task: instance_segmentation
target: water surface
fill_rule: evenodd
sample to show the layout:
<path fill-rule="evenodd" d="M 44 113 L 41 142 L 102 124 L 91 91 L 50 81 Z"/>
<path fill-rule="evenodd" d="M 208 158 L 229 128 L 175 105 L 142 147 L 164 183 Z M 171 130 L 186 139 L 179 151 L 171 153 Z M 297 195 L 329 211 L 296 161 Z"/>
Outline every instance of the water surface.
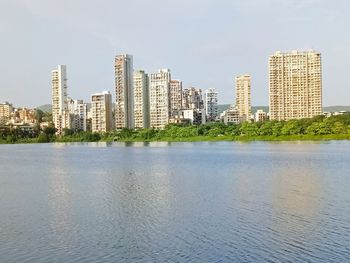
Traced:
<path fill-rule="evenodd" d="M 131 144 L 117 143 L 10 145 L 0 145 L 0 262 L 316 262 L 350 262 L 350 142 L 339 141 L 318 143 L 233 143 L 229 142 L 177 143 L 137 143 Z"/>

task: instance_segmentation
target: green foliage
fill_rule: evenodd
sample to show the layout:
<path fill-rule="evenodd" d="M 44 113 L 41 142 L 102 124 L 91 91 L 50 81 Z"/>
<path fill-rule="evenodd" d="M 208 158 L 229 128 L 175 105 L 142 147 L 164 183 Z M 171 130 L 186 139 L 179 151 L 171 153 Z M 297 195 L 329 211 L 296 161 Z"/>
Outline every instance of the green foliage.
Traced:
<path fill-rule="evenodd" d="M 104 133 L 78 132 L 68 129 L 63 129 L 63 135 L 59 136 L 55 136 L 56 130 L 52 125 L 45 128 L 41 132 L 39 125 L 33 130 L 18 129 L 10 126 L 0 127 L 0 143 L 5 143 L 54 142 L 91 142 L 104 141 L 108 142 L 117 141 L 124 141 L 128 142 L 135 141 L 190 141 L 213 140 L 267 140 L 332 139 L 350 139 L 350 114 L 328 117 L 319 116 L 309 119 L 282 121 L 267 121 L 255 123 L 246 122 L 239 124 L 234 124 L 226 125 L 220 122 L 214 122 L 201 125 L 177 124 L 170 124 L 166 126 L 164 130 L 146 129 L 133 130 L 129 129 L 125 129 Z"/>
<path fill-rule="evenodd" d="M 38 136 L 37 141 L 39 143 L 46 143 L 50 142 L 50 140 L 47 134 L 43 133 L 42 133 Z"/>
<path fill-rule="evenodd" d="M 45 127 L 43 130 L 44 134 L 45 134 L 49 137 L 53 137 L 51 136 L 55 135 L 56 131 L 57 131 L 55 127 L 53 126 L 47 126 L 49 127 Z"/>
<path fill-rule="evenodd" d="M 290 120 L 285 123 L 281 129 L 281 135 L 294 135 L 303 134 L 303 129 L 300 121 L 296 120 Z"/>
<path fill-rule="evenodd" d="M 242 135 L 247 136 L 254 136 L 258 135 L 259 131 L 258 125 L 255 123 L 243 122 L 240 129 Z"/>

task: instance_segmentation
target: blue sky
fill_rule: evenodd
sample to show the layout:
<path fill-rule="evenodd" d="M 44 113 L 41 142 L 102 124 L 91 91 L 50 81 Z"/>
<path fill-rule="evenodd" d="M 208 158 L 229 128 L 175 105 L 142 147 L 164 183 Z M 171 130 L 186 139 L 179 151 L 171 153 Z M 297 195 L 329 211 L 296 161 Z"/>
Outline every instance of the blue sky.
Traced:
<path fill-rule="evenodd" d="M 350 41 L 350 19 L 348 14 L 350 9 L 350 1 L 344 0 L 188 0 L 62 0 L 58 1 L 44 0 L 0 0 L 0 101 L 11 101 L 17 106 L 36 106 L 51 102 L 50 72 L 59 64 L 66 64 L 68 72 L 69 95 L 74 98 L 80 98 L 90 101 L 90 94 L 104 90 L 114 91 L 114 55 L 128 52 L 134 56 L 134 69 L 145 69 L 149 74 L 161 68 L 171 68 L 173 78 L 183 80 L 184 88 L 190 85 L 204 89 L 215 88 L 219 93 L 219 104 L 232 103 L 234 99 L 234 76 L 247 73 L 252 74 L 252 97 L 253 105 L 268 105 L 268 56 L 278 50 L 282 51 L 314 49 L 322 53 L 323 65 L 323 97 L 324 105 L 350 105 L 349 79 Z"/>

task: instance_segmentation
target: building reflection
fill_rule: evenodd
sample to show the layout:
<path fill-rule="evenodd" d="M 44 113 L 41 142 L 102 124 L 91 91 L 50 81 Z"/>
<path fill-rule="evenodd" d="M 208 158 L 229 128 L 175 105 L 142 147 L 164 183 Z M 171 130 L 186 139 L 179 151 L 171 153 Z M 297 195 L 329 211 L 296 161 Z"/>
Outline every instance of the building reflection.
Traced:
<path fill-rule="evenodd" d="M 310 167 L 308 160 L 298 160 L 298 165 L 287 165 L 272 172 L 271 189 L 272 218 L 273 218 L 271 227 L 277 230 L 285 240 L 299 240 L 305 236 L 305 241 L 309 241 L 314 238 L 312 234 L 318 226 L 318 221 L 322 207 L 322 203 L 324 199 L 324 186 L 320 175 L 321 171 L 316 167 Z"/>
<path fill-rule="evenodd" d="M 52 155 L 50 159 L 51 163 L 49 165 L 50 167 L 48 192 L 49 208 L 49 222 L 51 230 L 51 238 L 53 239 L 53 243 L 58 246 L 63 246 L 67 247 L 72 241 L 73 230 L 72 227 L 72 192 L 69 179 L 70 175 L 67 169 L 69 166 L 66 159 L 64 149 L 59 145 L 55 145 L 56 150 L 52 151 Z"/>

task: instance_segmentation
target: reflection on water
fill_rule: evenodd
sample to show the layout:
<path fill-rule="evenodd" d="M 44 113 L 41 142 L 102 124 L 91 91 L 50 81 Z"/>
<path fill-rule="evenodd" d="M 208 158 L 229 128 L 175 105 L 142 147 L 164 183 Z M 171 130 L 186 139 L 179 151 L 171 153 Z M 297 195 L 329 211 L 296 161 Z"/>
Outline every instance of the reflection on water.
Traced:
<path fill-rule="evenodd" d="M 0 145 L 0 165 L 3 169 L 0 178 L 0 211 L 4 211 L 0 216 L 0 259 L 5 262 L 316 262 L 350 262 L 350 193 L 347 188 L 350 184 L 349 142 L 319 143 L 231 143 L 227 142 L 181 143 L 157 143 L 87 143 L 32 145 Z M 13 151 L 17 154 L 10 158 L 8 151 Z"/>
<path fill-rule="evenodd" d="M 52 238 L 57 239 L 58 244 L 61 246 L 66 246 L 73 241 L 71 235 L 73 231 L 72 212 L 72 192 L 71 188 L 72 186 L 69 181 L 69 172 L 67 169 L 67 165 L 63 150 L 61 150 L 64 146 L 57 144 L 55 145 L 56 151 L 52 152 L 52 162 L 49 166 L 50 170 L 48 175 L 49 185 L 48 200 L 49 204 L 48 219 L 50 223 L 51 233 Z"/>

